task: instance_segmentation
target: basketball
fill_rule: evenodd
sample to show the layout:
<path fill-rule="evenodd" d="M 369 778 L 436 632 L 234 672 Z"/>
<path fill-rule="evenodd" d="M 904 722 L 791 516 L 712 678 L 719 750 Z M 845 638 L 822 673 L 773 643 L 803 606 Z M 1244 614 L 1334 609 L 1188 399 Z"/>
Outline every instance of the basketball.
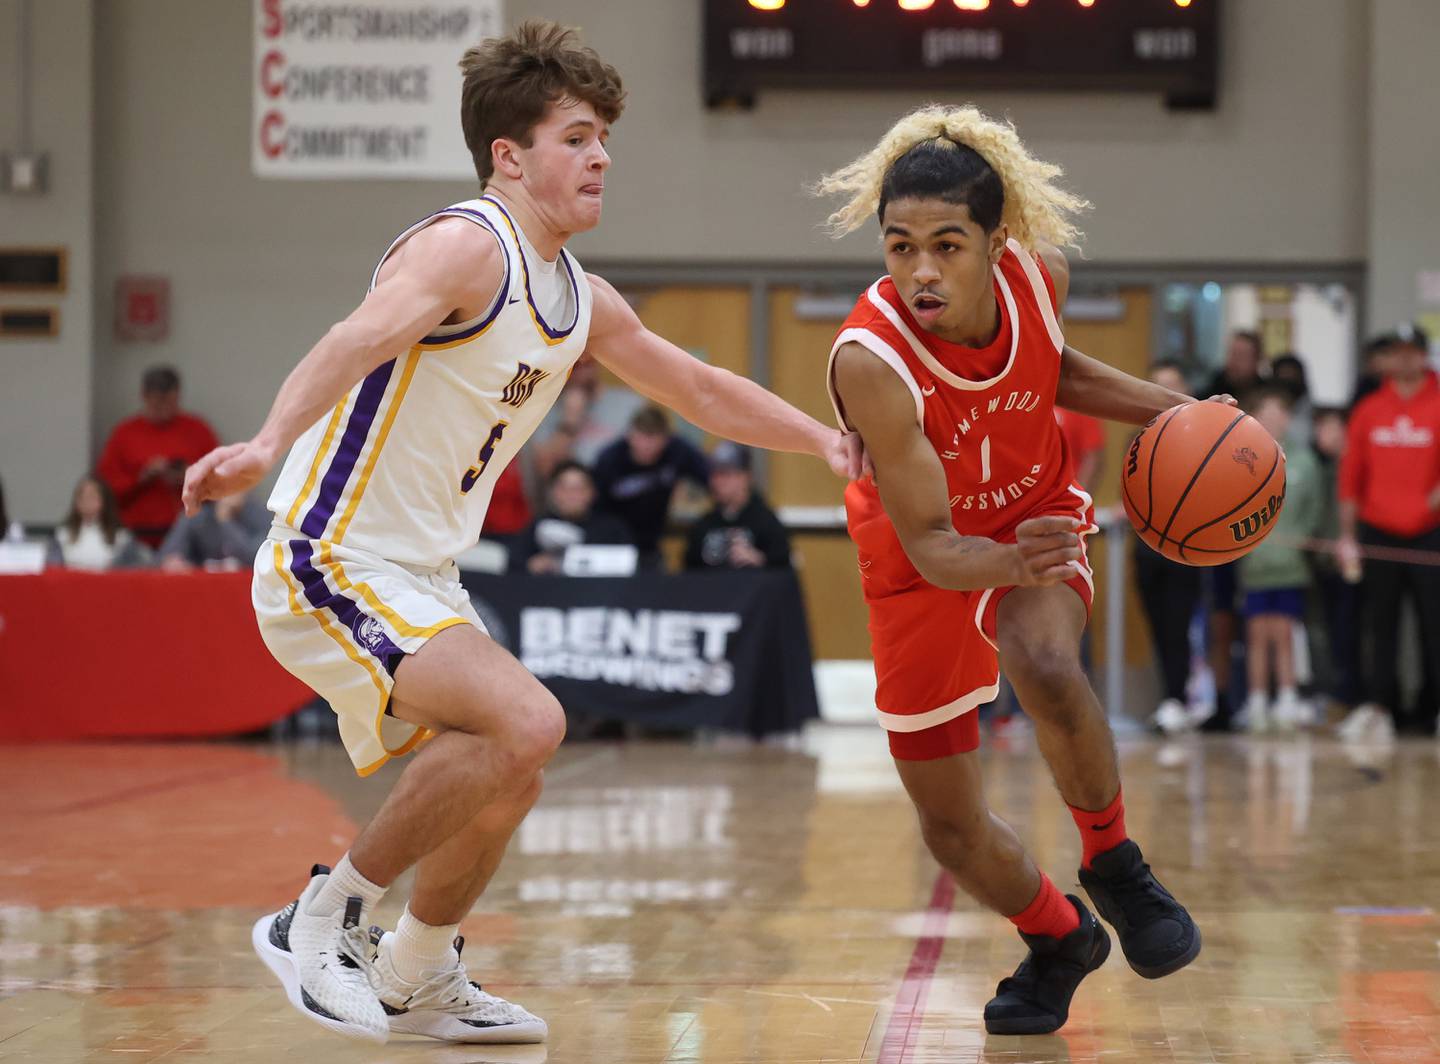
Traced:
<path fill-rule="evenodd" d="M 1258 421 L 1236 408 L 1216 402 L 1196 402 L 1172 407 L 1147 424 L 1128 449 L 1122 476 L 1122 493 L 1125 510 L 1138 535 L 1148 546 L 1172 560 L 1195 566 L 1215 566 L 1240 558 L 1266 539 L 1284 502 L 1286 462 L 1280 446 Z"/>

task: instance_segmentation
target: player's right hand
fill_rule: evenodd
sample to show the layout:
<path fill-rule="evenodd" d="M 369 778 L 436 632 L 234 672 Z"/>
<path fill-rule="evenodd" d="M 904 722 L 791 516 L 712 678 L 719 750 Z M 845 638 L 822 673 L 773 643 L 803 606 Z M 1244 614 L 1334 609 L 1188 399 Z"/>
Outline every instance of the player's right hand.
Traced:
<path fill-rule="evenodd" d="M 203 502 L 224 497 L 249 490 L 261 481 L 273 463 L 275 457 L 267 450 L 251 441 L 216 448 L 188 468 L 182 492 L 182 502 L 187 515 L 195 516 Z"/>
<path fill-rule="evenodd" d="M 1048 586 L 1061 583 L 1073 577 L 1077 571 L 1075 564 L 1082 556 L 1079 532 L 1082 525 L 1078 518 L 1057 515 L 1029 519 L 1019 524 L 1016 534 L 1017 564 L 1015 586 Z"/>

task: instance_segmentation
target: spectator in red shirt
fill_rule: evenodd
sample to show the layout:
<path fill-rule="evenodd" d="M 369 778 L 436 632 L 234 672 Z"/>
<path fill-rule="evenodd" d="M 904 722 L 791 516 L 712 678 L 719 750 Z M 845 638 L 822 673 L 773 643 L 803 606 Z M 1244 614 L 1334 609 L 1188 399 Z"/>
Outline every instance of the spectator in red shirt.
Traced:
<path fill-rule="evenodd" d="M 1365 701 L 1339 727 L 1346 738 L 1384 739 L 1392 736 L 1399 707 L 1398 647 L 1401 610 L 1407 594 L 1414 601 L 1419 617 L 1424 661 L 1440 662 L 1440 567 L 1384 556 L 1387 550 L 1440 552 L 1440 384 L 1428 362 L 1428 338 L 1417 326 L 1407 325 L 1382 338 L 1380 368 L 1385 383 L 1359 403 L 1352 412 L 1339 480 L 1340 540 L 1336 552 L 1343 572 L 1361 571 L 1363 625 L 1362 684 Z M 1434 728 L 1435 708 L 1432 704 L 1414 714 L 1414 724 L 1427 731 Z M 1363 549 L 1378 549 L 1381 556 L 1370 555 L 1361 563 Z"/>
<path fill-rule="evenodd" d="M 1056 406 L 1055 415 L 1072 458 L 1076 481 L 1087 491 L 1091 491 L 1097 480 L 1103 464 L 1105 440 L 1104 428 L 1099 420 L 1089 416 L 1064 409 Z"/>
<path fill-rule="evenodd" d="M 181 511 L 181 489 L 186 468 L 220 443 L 207 422 L 179 410 L 180 377 L 172 367 L 148 368 L 142 379 L 142 412 L 116 425 L 103 450 L 96 470 L 117 498 L 122 523 L 148 546 L 157 549 Z"/>
<path fill-rule="evenodd" d="M 519 459 L 513 461 L 499 474 L 494 487 L 482 530 L 483 536 L 504 540 L 524 530 L 532 520 L 532 511 L 527 497 Z"/>

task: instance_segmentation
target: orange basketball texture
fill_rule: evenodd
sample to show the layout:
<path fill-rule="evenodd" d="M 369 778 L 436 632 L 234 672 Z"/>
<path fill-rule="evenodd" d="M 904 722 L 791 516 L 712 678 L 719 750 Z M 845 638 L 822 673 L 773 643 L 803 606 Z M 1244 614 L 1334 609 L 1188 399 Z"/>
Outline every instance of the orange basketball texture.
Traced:
<path fill-rule="evenodd" d="M 1279 445 L 1258 422 L 1234 407 L 1215 402 L 1195 402 L 1174 407 L 1151 421 L 1131 443 L 1122 472 L 1122 496 L 1125 510 L 1138 535 L 1148 546 L 1173 560 L 1196 566 L 1220 565 L 1244 556 L 1270 533 L 1285 499 L 1285 457 Z"/>

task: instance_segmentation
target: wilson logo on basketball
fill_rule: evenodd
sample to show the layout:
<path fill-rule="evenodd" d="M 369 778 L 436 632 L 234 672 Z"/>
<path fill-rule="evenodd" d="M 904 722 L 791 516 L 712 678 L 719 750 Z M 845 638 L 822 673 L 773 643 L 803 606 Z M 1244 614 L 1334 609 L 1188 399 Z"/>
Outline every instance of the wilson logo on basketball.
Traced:
<path fill-rule="evenodd" d="M 1278 496 L 1273 495 L 1268 498 L 1267 502 L 1258 509 L 1240 520 L 1229 525 L 1235 543 L 1241 543 L 1255 536 L 1268 526 L 1281 509 L 1284 499 L 1283 493 Z"/>
<path fill-rule="evenodd" d="M 1235 463 L 1245 465 L 1251 475 L 1255 475 L 1256 464 L 1259 460 L 1259 456 L 1251 447 L 1243 446 L 1235 449 L 1232 456 Z"/>
<path fill-rule="evenodd" d="M 1137 472 L 1138 466 L 1138 458 L 1141 440 L 1141 436 L 1137 435 L 1129 447 L 1127 458 L 1127 476 L 1132 476 Z M 1153 419 L 1150 424 L 1154 424 Z"/>

